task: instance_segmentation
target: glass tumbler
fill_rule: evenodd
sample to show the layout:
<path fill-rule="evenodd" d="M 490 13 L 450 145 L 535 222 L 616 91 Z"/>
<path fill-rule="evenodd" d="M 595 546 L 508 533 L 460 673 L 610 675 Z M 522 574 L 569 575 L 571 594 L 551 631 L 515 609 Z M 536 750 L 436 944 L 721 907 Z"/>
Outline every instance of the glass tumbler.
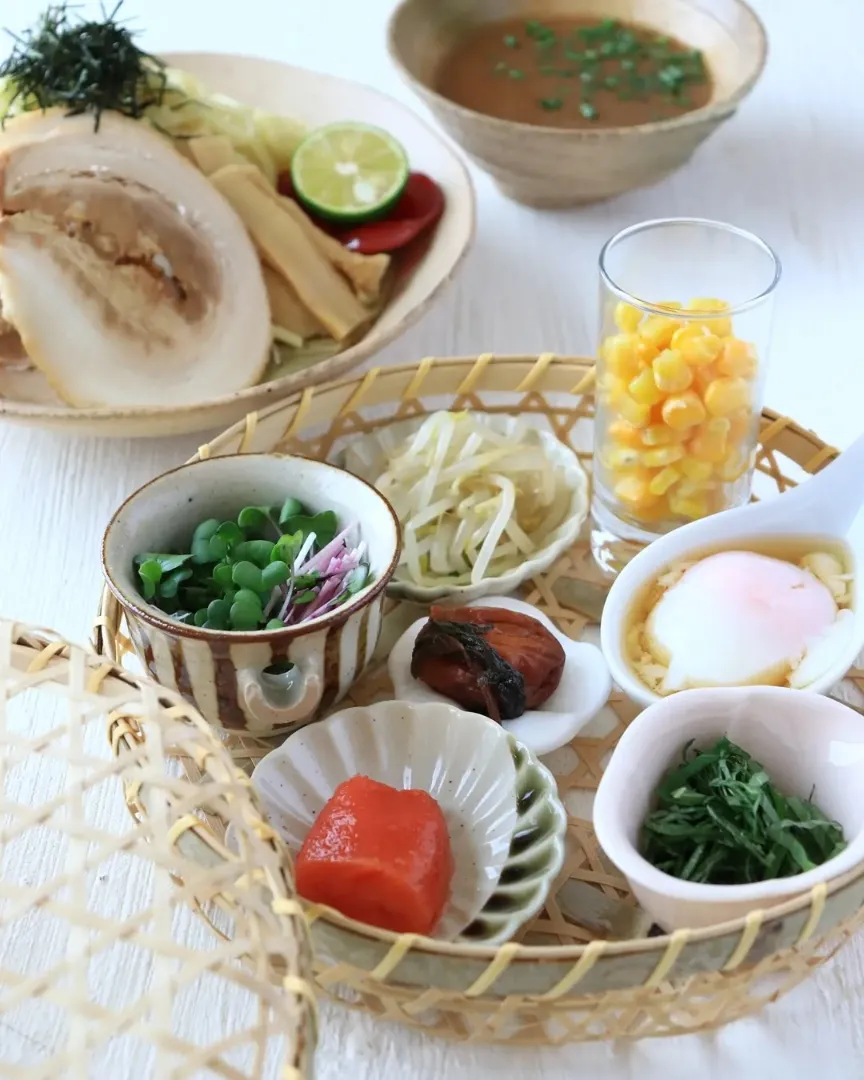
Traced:
<path fill-rule="evenodd" d="M 591 543 L 594 557 L 604 571 L 615 575 L 643 545 L 680 525 L 747 502 L 750 495 L 771 332 L 774 296 L 782 268 L 770 246 L 753 234 L 725 223 L 693 218 L 650 220 L 623 230 L 608 241 L 600 253 L 600 343 L 598 348 Z"/>

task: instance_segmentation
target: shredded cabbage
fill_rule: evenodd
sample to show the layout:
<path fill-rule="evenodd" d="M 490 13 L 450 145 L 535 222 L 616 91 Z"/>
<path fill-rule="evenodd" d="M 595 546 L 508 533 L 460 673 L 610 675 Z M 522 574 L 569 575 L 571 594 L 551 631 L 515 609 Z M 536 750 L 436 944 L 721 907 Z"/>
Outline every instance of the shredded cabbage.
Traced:
<path fill-rule="evenodd" d="M 448 584 L 468 585 L 505 573 L 545 545 L 547 536 L 565 521 L 572 495 L 563 470 L 550 460 L 537 431 L 520 422 L 510 435 L 495 431 L 482 418 L 466 413 L 437 412 L 428 417 L 420 427 L 390 454 L 386 470 L 375 480 L 375 486 L 391 501 L 403 527 L 403 553 L 398 575 L 420 585 L 438 585 L 444 577 Z"/>
<path fill-rule="evenodd" d="M 257 165 L 274 185 L 279 172 L 288 168 L 294 152 L 305 135 L 305 127 L 295 120 L 250 107 L 222 94 L 211 92 L 188 73 L 174 68 L 167 68 L 163 71 L 168 82 L 161 103 L 145 110 L 144 119 L 163 134 L 174 139 L 182 139 L 202 135 L 225 135 L 230 139 L 235 151 L 252 164 Z M 18 98 L 12 103 L 16 86 L 9 78 L 0 80 L 0 115 L 12 116 L 40 108 L 35 98 Z"/>

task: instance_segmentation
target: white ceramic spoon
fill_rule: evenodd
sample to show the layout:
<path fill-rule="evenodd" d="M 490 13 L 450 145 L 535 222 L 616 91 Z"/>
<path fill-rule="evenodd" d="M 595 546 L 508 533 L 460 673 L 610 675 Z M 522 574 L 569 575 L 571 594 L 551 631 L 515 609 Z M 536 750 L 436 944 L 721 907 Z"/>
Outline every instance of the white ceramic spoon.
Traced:
<path fill-rule="evenodd" d="M 625 623 L 633 597 L 671 563 L 706 549 L 721 547 L 734 548 L 737 543 L 759 537 L 810 536 L 847 542 L 853 558 L 853 625 L 846 647 L 838 651 L 836 662 L 822 677 L 807 686 L 807 690 L 825 694 L 846 674 L 864 645 L 864 606 L 859 602 L 858 569 L 864 565 L 864 536 L 851 528 L 864 503 L 864 434 L 820 473 L 779 497 L 726 511 L 681 527 L 649 544 L 621 571 L 608 593 L 601 622 L 601 646 L 614 680 L 629 697 L 646 706 L 661 699 L 635 675 L 624 653 Z"/>

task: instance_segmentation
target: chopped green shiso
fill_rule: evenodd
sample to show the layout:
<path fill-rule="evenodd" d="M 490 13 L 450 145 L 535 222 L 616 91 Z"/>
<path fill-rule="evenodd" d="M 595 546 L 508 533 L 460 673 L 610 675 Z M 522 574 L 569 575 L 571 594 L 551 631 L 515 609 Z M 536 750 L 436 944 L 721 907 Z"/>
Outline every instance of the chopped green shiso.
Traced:
<path fill-rule="evenodd" d="M 352 525 L 340 530 L 334 511 L 310 513 L 296 499 L 288 497 L 281 507 L 247 506 L 232 520 L 206 519 L 197 525 L 185 550 L 177 552 L 143 552 L 133 560 L 143 598 L 179 622 L 211 630 L 248 631 L 282 629 L 331 612 L 370 583 L 371 577 L 364 541 L 352 543 L 351 538 L 358 528 Z"/>
<path fill-rule="evenodd" d="M 694 749 L 691 741 L 684 749 L 681 764 L 668 772 L 655 793 L 656 803 L 642 825 L 641 854 L 658 869 L 682 880 L 719 885 L 738 885 L 797 875 L 821 865 L 841 852 L 846 845 L 840 824 L 830 820 L 810 799 L 783 795 L 769 778 L 763 767 L 741 748 L 724 736 L 706 750 Z"/>

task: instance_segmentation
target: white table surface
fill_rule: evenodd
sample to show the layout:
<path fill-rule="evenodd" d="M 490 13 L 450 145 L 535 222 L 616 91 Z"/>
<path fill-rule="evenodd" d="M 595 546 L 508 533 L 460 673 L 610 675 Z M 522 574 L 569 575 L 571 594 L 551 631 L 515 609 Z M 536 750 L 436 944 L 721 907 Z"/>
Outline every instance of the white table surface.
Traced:
<path fill-rule="evenodd" d="M 413 360 L 427 354 L 541 351 L 591 353 L 595 342 L 596 256 L 603 240 L 623 226 L 648 218 L 686 214 L 724 219 L 758 231 L 775 247 L 784 264 L 766 401 L 843 447 L 860 432 L 864 381 L 861 292 L 864 285 L 864 100 L 859 81 L 864 8 L 857 0 L 835 0 L 815 6 L 800 0 L 753 0 L 771 35 L 771 56 L 766 75 L 742 109 L 682 172 L 656 187 L 598 206 L 568 213 L 540 213 L 507 203 L 475 169 L 480 218 L 476 247 L 455 286 L 425 320 L 376 359 L 381 363 Z M 785 1080 L 816 1076 L 845 1080 L 864 1075 L 864 940 L 858 939 L 804 985 L 758 1016 L 710 1035 L 532 1050 L 453 1046 L 326 1006 L 317 1064 L 318 1080 L 409 1080 L 508 1077 L 514 1080 L 555 1080 L 579 1076 L 615 1080 Z M 100 534 L 113 508 L 140 483 L 187 458 L 204 438 L 188 437 L 155 442 L 76 439 L 0 423 L 0 614 L 56 629 L 73 640 L 86 640 L 101 586 L 98 558 Z M 249 0 L 223 7 L 204 0 L 125 0 L 124 13 L 142 27 L 144 47 L 159 50 L 222 50 L 264 55 L 356 79 L 413 102 L 387 57 L 383 30 L 393 0 Z M 2 23 L 18 29 L 31 25 L 46 0 L 19 0 L 3 6 Z M 0 1024 L 0 1044 L 39 1037 Z"/>

